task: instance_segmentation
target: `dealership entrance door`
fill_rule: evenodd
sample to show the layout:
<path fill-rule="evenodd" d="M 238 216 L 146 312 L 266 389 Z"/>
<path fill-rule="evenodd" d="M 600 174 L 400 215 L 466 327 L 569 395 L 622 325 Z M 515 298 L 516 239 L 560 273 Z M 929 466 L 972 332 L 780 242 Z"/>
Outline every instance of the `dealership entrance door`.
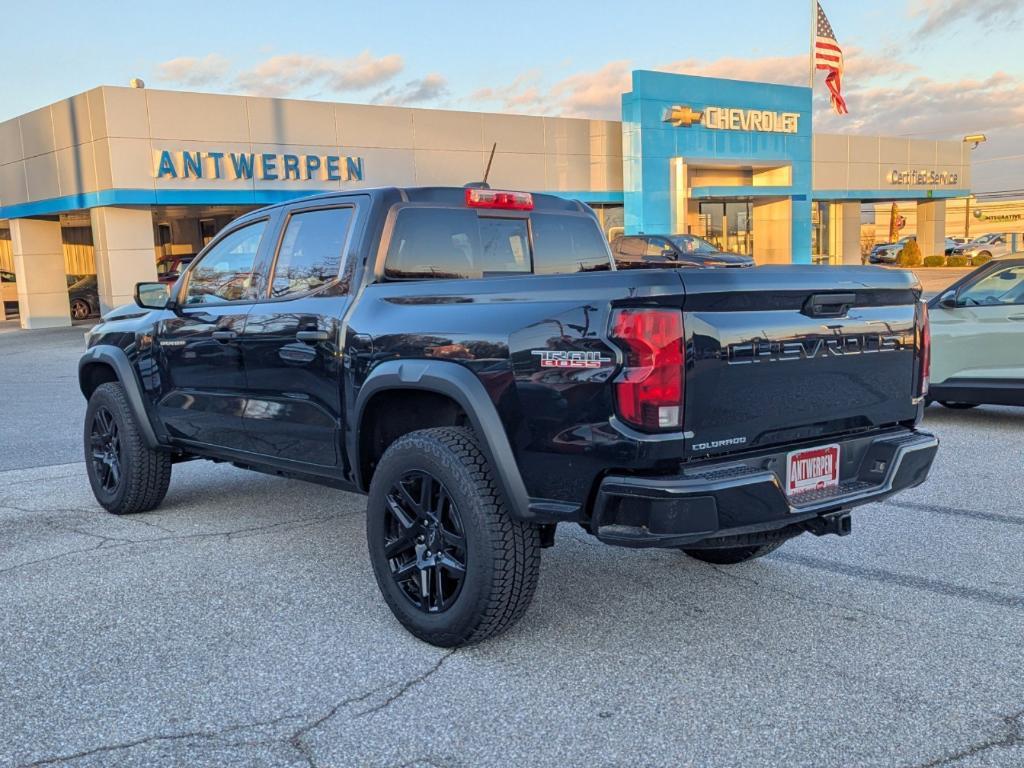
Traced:
<path fill-rule="evenodd" d="M 754 252 L 753 237 L 752 200 L 736 200 L 722 201 L 712 200 L 699 202 L 698 211 L 698 222 L 695 234 L 705 238 L 722 251 L 752 256 Z"/>

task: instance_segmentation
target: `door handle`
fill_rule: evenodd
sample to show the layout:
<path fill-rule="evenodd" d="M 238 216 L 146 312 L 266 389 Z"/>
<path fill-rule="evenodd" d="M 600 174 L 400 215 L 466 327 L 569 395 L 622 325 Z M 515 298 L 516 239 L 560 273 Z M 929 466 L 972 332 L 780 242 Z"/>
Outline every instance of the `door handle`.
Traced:
<path fill-rule="evenodd" d="M 1024 321 L 1024 314 L 1020 314 L 1018 315 L 1012 315 L 1007 318 L 1008 320 L 1015 321 Z"/>
<path fill-rule="evenodd" d="M 296 333 L 296 339 L 299 341 L 308 343 L 313 342 L 318 342 L 327 341 L 331 338 L 329 332 L 324 330 L 301 330 Z"/>
<path fill-rule="evenodd" d="M 224 342 L 236 339 L 238 335 L 236 331 L 215 331 L 211 334 L 213 339 Z"/>

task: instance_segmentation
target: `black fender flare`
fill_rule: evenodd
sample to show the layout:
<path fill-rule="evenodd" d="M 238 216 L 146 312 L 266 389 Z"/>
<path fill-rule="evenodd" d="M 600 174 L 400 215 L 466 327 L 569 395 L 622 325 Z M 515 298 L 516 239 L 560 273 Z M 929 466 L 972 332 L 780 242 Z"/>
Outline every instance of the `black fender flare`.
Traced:
<path fill-rule="evenodd" d="M 86 367 L 98 364 L 110 367 L 114 372 L 118 381 L 124 388 L 129 405 L 135 417 L 140 431 L 148 447 L 155 449 L 167 448 L 158 438 L 146 408 L 139 380 L 125 352 L 121 348 L 111 345 L 100 344 L 92 347 L 80 358 L 78 366 L 79 383 L 82 394 L 88 398 L 83 374 Z"/>
<path fill-rule="evenodd" d="M 399 389 L 418 389 L 446 395 L 459 404 L 468 417 L 483 450 L 491 464 L 513 516 L 520 520 L 534 522 L 537 516 L 530 511 L 530 500 L 505 428 L 494 404 L 480 380 L 465 366 L 449 361 L 417 360 L 392 360 L 383 362 L 375 366 L 360 389 L 357 397 L 353 430 L 354 466 L 357 482 L 361 482 L 358 432 L 367 405 L 373 396 L 383 391 Z"/>

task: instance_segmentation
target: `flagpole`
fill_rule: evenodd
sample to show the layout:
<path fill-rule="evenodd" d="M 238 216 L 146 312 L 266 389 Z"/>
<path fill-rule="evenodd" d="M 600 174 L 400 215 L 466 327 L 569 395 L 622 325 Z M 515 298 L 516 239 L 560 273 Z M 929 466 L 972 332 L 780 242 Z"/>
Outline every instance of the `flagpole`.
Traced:
<path fill-rule="evenodd" d="M 809 63 L 809 86 L 813 91 L 814 85 L 815 63 L 815 51 L 817 32 L 817 10 L 818 0 L 810 0 L 811 10 L 811 26 L 810 30 L 811 34 L 810 40 Z"/>

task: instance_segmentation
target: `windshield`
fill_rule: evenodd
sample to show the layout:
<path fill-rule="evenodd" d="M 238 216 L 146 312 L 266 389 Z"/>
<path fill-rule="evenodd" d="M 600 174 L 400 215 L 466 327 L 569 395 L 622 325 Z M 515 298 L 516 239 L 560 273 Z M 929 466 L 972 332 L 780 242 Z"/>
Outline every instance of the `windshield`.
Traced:
<path fill-rule="evenodd" d="M 709 242 L 699 237 L 691 235 L 674 235 L 667 238 L 684 254 L 713 254 L 719 252 L 717 248 Z"/>

